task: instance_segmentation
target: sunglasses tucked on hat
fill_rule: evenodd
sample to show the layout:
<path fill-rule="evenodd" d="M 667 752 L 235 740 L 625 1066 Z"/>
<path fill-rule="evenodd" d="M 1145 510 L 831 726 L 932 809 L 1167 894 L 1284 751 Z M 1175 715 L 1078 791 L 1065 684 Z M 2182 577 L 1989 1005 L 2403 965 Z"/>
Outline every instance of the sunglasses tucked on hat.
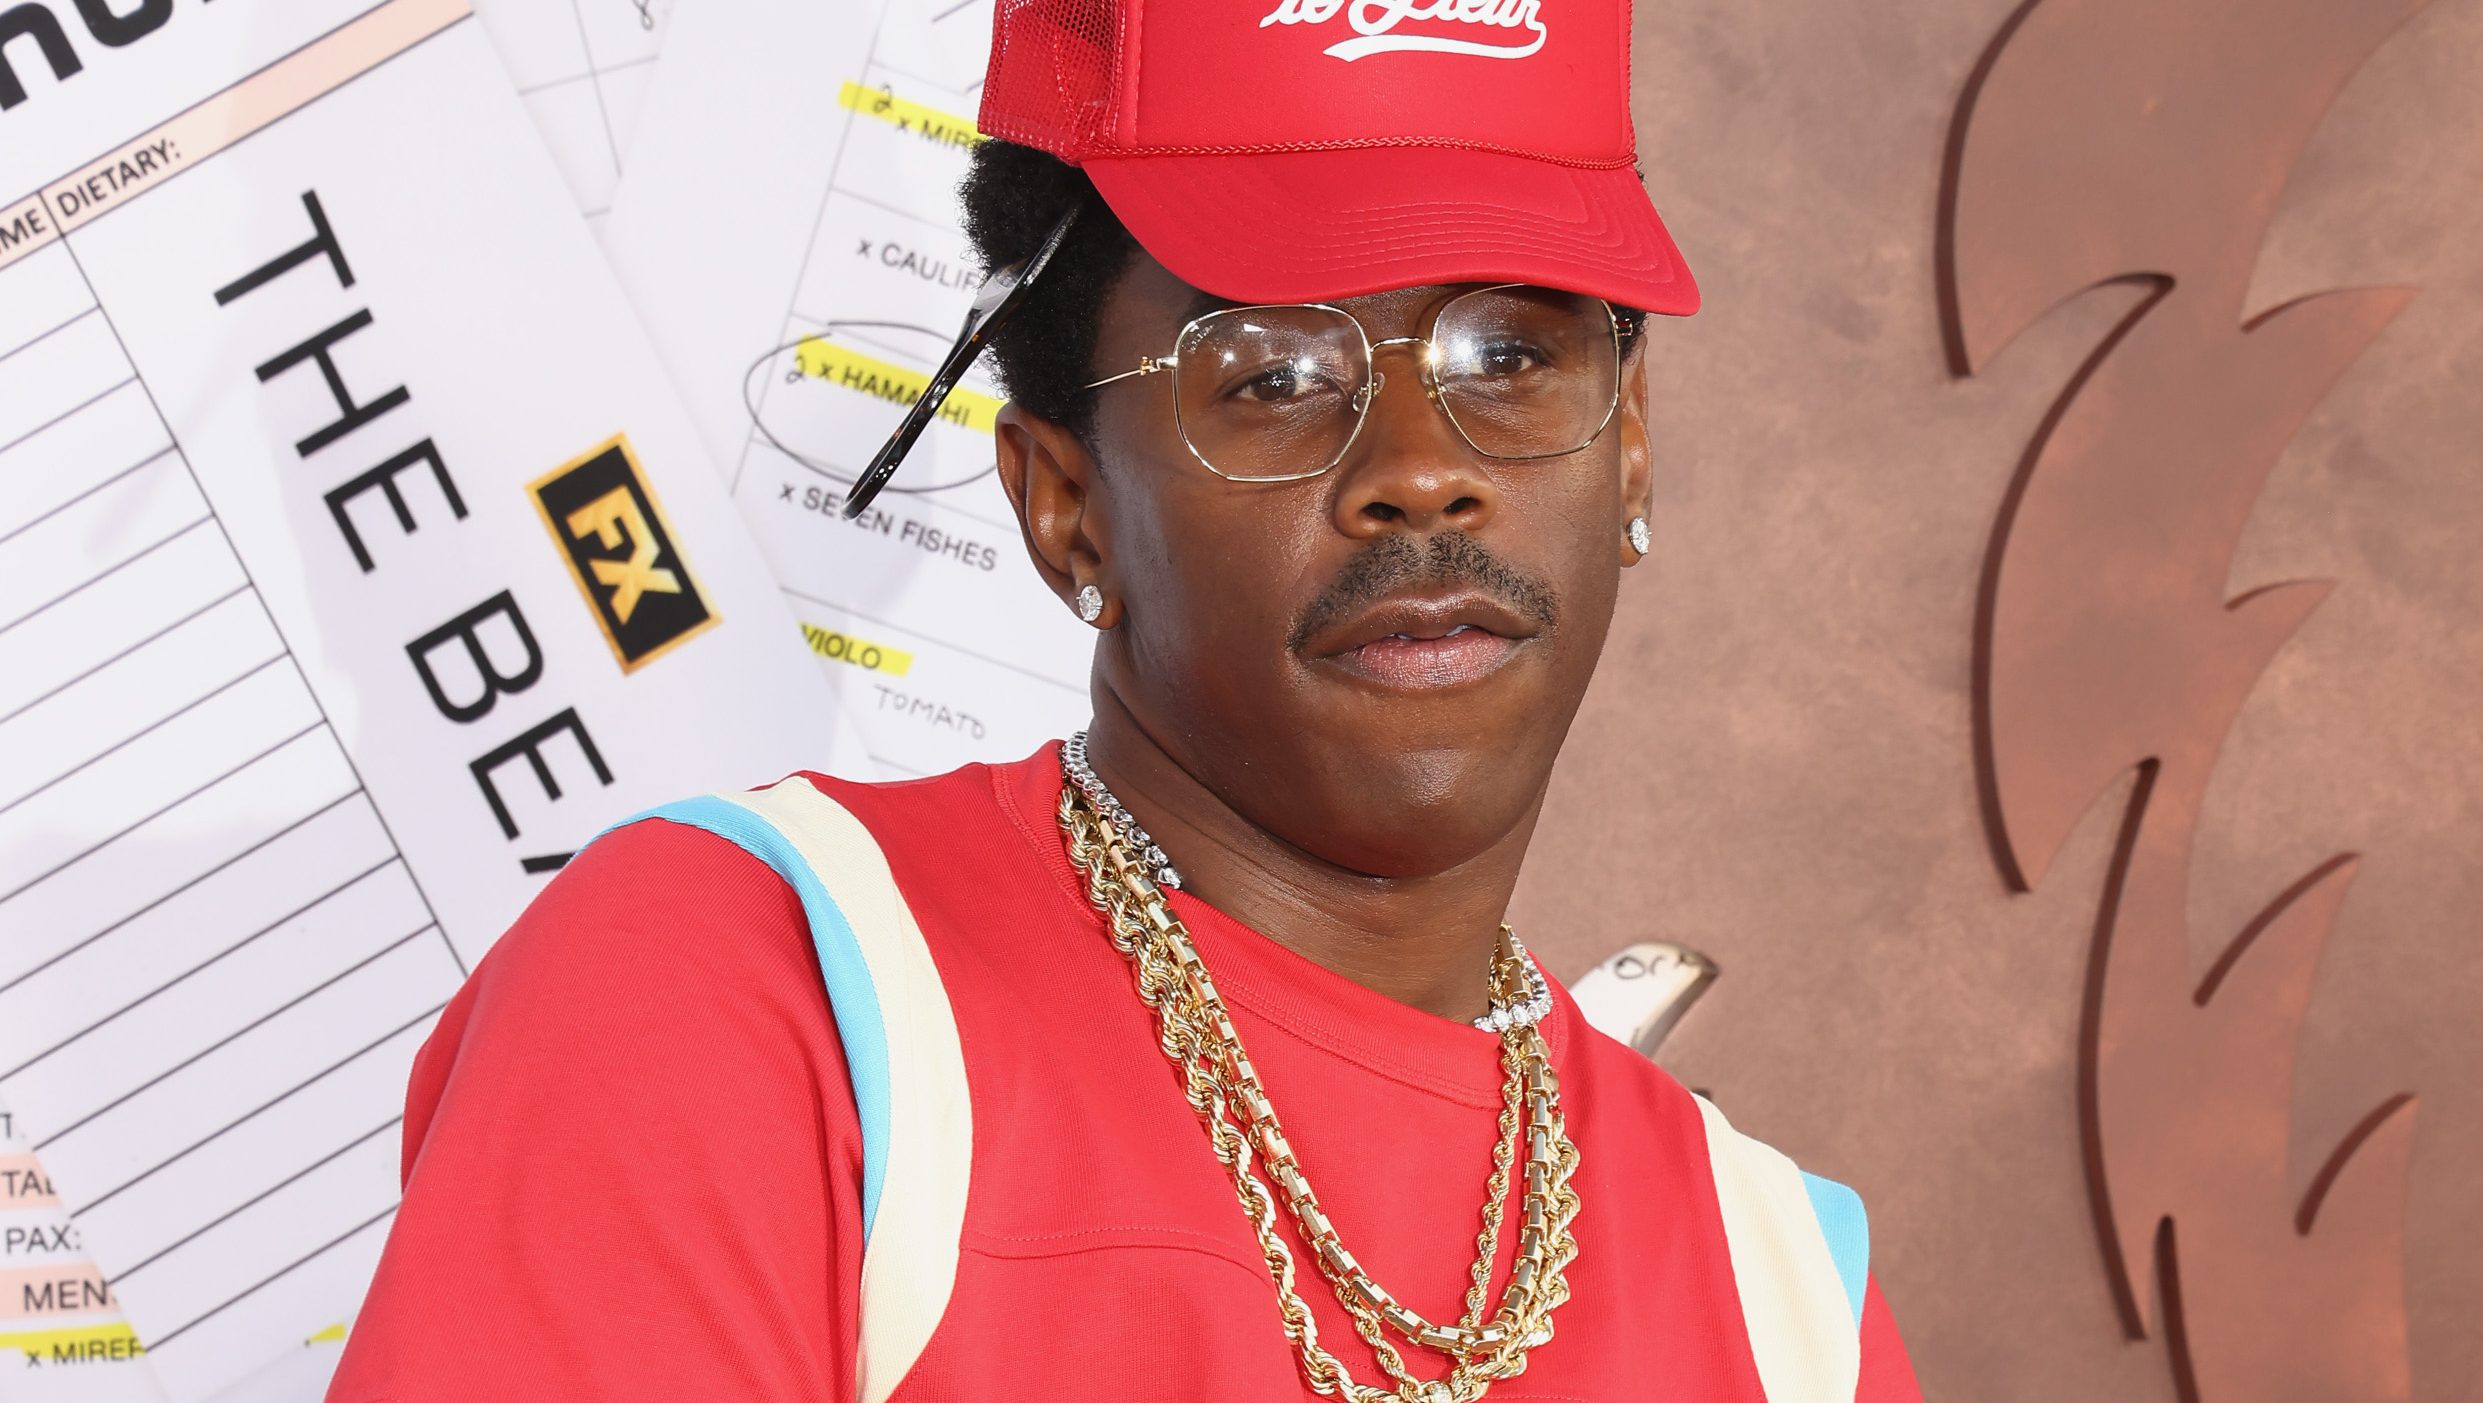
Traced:
<path fill-rule="evenodd" d="M 1517 281 L 1582 292 L 1650 312 L 1685 315 L 1697 309 L 1698 290 L 1638 178 L 1629 99 L 1630 4 L 1616 0 L 999 0 L 979 126 L 984 134 L 1039 148 L 1082 168 L 1137 242 L 1178 277 L 1217 296 L 1244 302 L 1319 301 L 1436 282 Z"/>
<path fill-rule="evenodd" d="M 1136 242 L 1179 278 L 1215 296 L 1243 303 L 1323 302 L 1405 287 L 1466 282 L 1518 282 L 1582 293 L 1643 311 L 1686 316 L 1698 308 L 1698 289 L 1638 178 L 1629 96 L 1630 3 L 1616 0 L 999 0 L 978 129 L 1078 165 Z M 1020 305 L 1077 217 L 1073 209 L 1025 264 L 991 271 L 957 341 L 895 432 L 848 492 L 842 515 L 851 520 L 884 488 L 951 388 Z"/>

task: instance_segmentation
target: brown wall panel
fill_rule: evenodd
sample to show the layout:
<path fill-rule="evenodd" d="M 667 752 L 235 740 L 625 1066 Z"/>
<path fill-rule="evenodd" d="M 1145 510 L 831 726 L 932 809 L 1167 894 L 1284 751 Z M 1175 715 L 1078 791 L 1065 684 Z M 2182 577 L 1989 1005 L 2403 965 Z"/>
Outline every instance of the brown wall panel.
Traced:
<path fill-rule="evenodd" d="M 1655 328 L 1656 552 L 1626 580 L 1624 611 L 1553 791 L 1516 916 L 1532 943 L 1565 975 L 1632 939 L 1673 939 L 1714 954 L 1725 974 L 1666 1046 L 1667 1065 L 1812 1168 L 1855 1183 L 1873 1206 L 1874 1255 L 1932 1400 L 2174 1400 L 2161 1341 L 2128 1339 L 2115 1308 L 2082 1165 L 2076 1052 L 2087 959 L 2128 775 L 2090 806 L 2032 893 L 2012 893 L 1994 858 L 1978 798 L 1972 682 L 1977 584 L 2009 479 L 2061 387 L 2139 293 L 2104 287 L 2040 320 L 1966 379 L 1943 356 L 1933 249 L 1943 151 L 1962 84 L 2015 5 L 2005 0 L 1890 6 L 1641 0 L 1636 104 L 1647 176 L 1708 294 L 1698 318 Z M 2333 288 L 2403 283 L 2417 294 L 2326 395 L 2271 474 L 2234 561 L 2229 592 L 2305 577 L 2335 585 L 2258 681 L 2217 760 L 2198 821 L 2187 915 L 2197 969 L 2279 890 L 2336 852 L 2359 852 L 2300 1038 L 2290 1178 L 2297 1190 L 2368 1108 L 2400 1089 L 2416 1092 L 2406 1271 L 2414 1398 L 2468 1399 L 2483 1366 L 2483 827 L 2483 234 L 2483 0 L 2435 0 L 2352 78 L 2294 170 L 2251 287 L 2250 310 Z M 2131 52 L 2147 47 L 2146 7 L 2132 6 Z"/>

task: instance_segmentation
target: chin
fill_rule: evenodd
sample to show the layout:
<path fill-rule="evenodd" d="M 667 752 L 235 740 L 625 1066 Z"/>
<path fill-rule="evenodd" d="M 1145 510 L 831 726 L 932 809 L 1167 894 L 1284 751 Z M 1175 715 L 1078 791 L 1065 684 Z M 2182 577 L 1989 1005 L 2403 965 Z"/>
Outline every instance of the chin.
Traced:
<path fill-rule="evenodd" d="M 1472 741 L 1411 747 L 1349 743 L 1312 748 L 1320 760 L 1317 803 L 1304 807 L 1317 815 L 1317 834 L 1289 835 L 1293 841 L 1327 861 L 1350 870 L 1386 877 L 1426 876 L 1456 868 L 1483 854 L 1529 818 L 1549 767 L 1548 755 L 1537 770 L 1531 755 L 1478 734 Z"/>

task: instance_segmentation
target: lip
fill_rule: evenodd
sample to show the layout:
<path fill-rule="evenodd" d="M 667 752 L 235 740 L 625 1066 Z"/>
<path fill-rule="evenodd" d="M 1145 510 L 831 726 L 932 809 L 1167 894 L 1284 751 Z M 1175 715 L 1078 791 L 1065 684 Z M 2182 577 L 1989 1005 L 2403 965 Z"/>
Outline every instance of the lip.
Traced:
<path fill-rule="evenodd" d="M 1366 681 L 1394 690 L 1427 691 L 1460 686 L 1486 677 L 1508 663 L 1539 631 L 1535 624 L 1492 597 L 1475 593 L 1446 596 L 1404 596 L 1387 599 L 1340 621 L 1311 640 L 1305 651 L 1315 661 L 1331 664 Z"/>

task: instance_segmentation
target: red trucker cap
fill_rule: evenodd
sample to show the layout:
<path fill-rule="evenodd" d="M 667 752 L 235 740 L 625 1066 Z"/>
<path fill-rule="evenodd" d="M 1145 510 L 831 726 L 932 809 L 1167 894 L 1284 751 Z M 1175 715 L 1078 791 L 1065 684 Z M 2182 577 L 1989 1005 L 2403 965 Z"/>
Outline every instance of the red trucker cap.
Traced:
<path fill-rule="evenodd" d="M 1644 310 L 1684 316 L 1698 307 L 1698 289 L 1638 178 L 1629 99 L 1629 0 L 997 0 L 992 53 L 978 123 L 983 134 L 1042 149 L 1083 168 L 1114 212 L 1146 250 L 1180 278 L 1217 296 L 1245 302 L 1319 301 L 1436 282 L 1517 281 L 1581 292 Z"/>

